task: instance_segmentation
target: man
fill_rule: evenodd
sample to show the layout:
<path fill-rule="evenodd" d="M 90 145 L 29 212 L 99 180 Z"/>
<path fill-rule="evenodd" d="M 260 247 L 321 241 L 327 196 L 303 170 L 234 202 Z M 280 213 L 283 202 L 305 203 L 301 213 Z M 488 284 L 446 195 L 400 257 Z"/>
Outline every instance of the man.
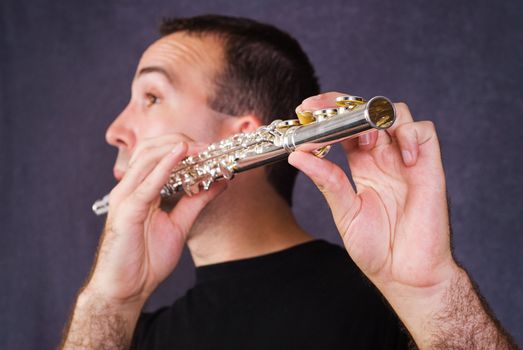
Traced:
<path fill-rule="evenodd" d="M 163 37 L 148 48 L 142 56 L 132 86 L 132 99 L 106 132 L 108 142 L 120 149 L 113 174 L 120 181 L 110 194 L 110 208 L 93 271 L 79 295 L 63 343 L 63 348 L 127 348 L 131 345 L 142 348 L 360 348 L 365 349 L 406 348 L 408 340 L 401 321 L 419 348 L 510 348 L 512 343 L 482 303 L 465 272 L 456 264 L 451 255 L 444 175 L 435 131 L 431 122 L 414 122 L 405 104 L 396 104 L 399 119 L 387 132 L 372 132 L 344 144 L 357 192 L 353 189 L 340 167 L 304 152 L 294 152 L 288 162 L 308 175 L 325 195 L 351 260 L 341 248 L 314 239 L 297 225 L 289 208 L 295 172 L 285 163 L 246 172 L 228 184 L 217 183 L 207 192 L 180 199 L 169 213 L 159 209 L 159 193 L 172 168 L 185 156 L 200 151 L 206 144 L 239 132 L 250 132 L 274 117 L 287 116 L 304 98 L 317 94 L 318 87 L 311 65 L 296 41 L 277 29 L 250 20 L 215 16 L 205 16 L 167 21 L 163 27 Z M 140 317 L 141 308 L 154 290 L 174 269 L 186 242 L 197 267 L 197 285 L 171 306 Z M 305 99 L 297 110 L 312 110 L 332 105 L 338 93 L 328 93 Z"/>

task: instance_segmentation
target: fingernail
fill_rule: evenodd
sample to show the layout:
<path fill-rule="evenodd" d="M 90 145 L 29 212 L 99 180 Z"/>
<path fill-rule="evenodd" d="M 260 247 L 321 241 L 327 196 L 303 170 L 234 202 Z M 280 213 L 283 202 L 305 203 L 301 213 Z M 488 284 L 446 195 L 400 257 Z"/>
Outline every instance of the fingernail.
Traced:
<path fill-rule="evenodd" d="M 404 150 L 401 152 L 405 163 L 407 164 L 411 164 L 413 160 L 413 158 L 411 152 L 406 150 Z"/>
<path fill-rule="evenodd" d="M 363 146 L 370 144 L 370 135 L 368 134 L 364 134 L 359 137 L 359 144 Z"/>

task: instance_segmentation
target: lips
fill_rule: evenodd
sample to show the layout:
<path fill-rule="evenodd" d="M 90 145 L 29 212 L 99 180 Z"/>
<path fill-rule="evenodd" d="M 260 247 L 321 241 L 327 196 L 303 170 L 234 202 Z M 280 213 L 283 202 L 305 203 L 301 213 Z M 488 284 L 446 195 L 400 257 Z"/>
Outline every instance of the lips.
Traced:
<path fill-rule="evenodd" d="M 119 181 L 123 178 L 128 168 L 129 161 L 130 157 L 128 150 L 122 147 L 121 146 L 118 150 L 118 154 L 113 168 L 113 174 L 116 180 Z"/>
<path fill-rule="evenodd" d="M 113 170 L 113 174 L 116 180 L 119 181 L 122 179 L 125 173 L 126 172 L 116 167 L 114 167 Z"/>

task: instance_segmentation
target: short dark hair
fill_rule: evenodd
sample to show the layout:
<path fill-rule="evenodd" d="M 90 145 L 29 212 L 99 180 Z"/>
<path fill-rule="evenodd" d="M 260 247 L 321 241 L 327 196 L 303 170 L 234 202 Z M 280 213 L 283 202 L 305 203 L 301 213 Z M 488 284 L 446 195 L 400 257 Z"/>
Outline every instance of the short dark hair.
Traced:
<path fill-rule="evenodd" d="M 294 115 L 294 109 L 306 98 L 319 93 L 319 84 L 312 65 L 297 41 L 287 33 L 273 26 L 255 21 L 251 19 L 216 15 L 206 15 L 189 18 L 173 18 L 164 20 L 159 31 L 165 36 L 177 32 L 200 35 L 216 35 L 224 44 L 225 67 L 214 79 L 216 89 L 209 98 L 209 106 L 219 112 L 237 116 L 252 112 L 261 118 L 265 125 L 276 119 L 287 119 Z M 292 193 L 297 171 L 285 161 L 266 166 L 268 179 L 274 189 L 292 206 Z"/>

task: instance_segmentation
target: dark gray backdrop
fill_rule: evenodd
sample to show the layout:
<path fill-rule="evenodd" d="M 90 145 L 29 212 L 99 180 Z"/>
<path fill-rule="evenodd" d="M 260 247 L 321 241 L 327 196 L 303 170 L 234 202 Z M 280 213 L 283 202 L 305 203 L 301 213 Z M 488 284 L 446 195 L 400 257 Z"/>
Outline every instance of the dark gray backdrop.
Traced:
<path fill-rule="evenodd" d="M 115 151 L 104 144 L 104 130 L 126 103 L 135 66 L 146 45 L 155 39 L 157 24 L 162 17 L 216 13 L 248 16 L 278 25 L 298 38 L 316 66 L 324 90 L 346 91 L 368 97 L 379 94 L 407 102 L 416 118 L 435 120 L 441 141 L 452 209 L 455 254 L 477 282 L 498 317 L 523 345 L 523 277 L 522 256 L 523 196 L 522 85 L 523 53 L 522 2 L 516 0 L 500 2 L 434 1 L 245 1 L 221 0 L 212 2 L 178 1 L 3 1 L 0 6 L 1 195 L 0 218 L 2 238 L 1 265 L 0 346 L 9 349 L 48 349 L 56 345 L 77 291 L 90 269 L 103 221 L 90 213 L 90 204 L 114 185 L 111 172 Z M 339 243 L 330 214 L 319 192 L 301 175 L 295 190 L 295 211 L 302 225 L 317 236 Z M 149 309 L 168 303 L 185 291 L 194 279 L 190 258 L 187 252 L 177 270 L 150 302 Z M 337 151 L 329 157 L 342 163 L 341 153 Z"/>

